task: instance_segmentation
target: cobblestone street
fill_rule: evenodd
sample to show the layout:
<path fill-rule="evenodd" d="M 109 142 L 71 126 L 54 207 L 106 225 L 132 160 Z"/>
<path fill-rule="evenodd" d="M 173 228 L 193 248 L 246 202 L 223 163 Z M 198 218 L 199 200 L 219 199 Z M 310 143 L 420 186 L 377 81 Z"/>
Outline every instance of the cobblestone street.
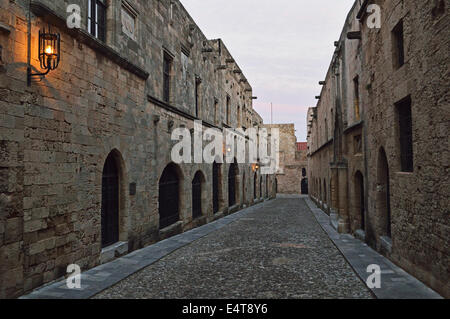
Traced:
<path fill-rule="evenodd" d="M 281 198 L 264 203 L 259 208 L 225 227 L 175 251 L 148 267 L 95 296 L 95 298 L 372 298 L 371 294 L 317 222 L 303 198 Z"/>

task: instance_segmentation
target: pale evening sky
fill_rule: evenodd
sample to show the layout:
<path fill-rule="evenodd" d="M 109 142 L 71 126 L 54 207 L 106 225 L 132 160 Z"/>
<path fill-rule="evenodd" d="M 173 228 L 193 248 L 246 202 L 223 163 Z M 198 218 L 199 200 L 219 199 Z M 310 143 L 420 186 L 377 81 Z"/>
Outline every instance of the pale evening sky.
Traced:
<path fill-rule="evenodd" d="M 355 0 L 207 0 L 180 0 L 206 36 L 210 39 L 221 38 L 237 62 L 252 86 L 254 95 L 258 97 L 253 106 L 263 118 L 265 123 L 270 123 L 270 102 L 274 104 L 273 119 L 274 123 L 295 123 L 298 141 L 306 141 L 306 116 L 308 107 L 316 105 L 315 96 L 321 94 L 318 82 L 324 79 L 334 51 L 334 41 L 338 40 L 347 15 Z"/>

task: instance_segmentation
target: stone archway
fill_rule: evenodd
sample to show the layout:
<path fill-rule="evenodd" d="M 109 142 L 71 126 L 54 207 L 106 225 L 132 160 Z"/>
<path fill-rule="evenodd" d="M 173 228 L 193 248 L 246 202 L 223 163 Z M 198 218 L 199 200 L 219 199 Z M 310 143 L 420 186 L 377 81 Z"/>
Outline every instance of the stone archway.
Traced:
<path fill-rule="evenodd" d="M 167 227 L 178 222 L 180 213 L 180 196 L 181 174 L 179 169 L 176 164 L 170 163 L 172 164 L 167 165 L 163 172 L 159 181 L 159 215 L 160 219 L 159 224 L 159 228 L 162 229 Z"/>
<path fill-rule="evenodd" d="M 238 184 L 238 178 L 239 171 L 238 166 L 236 162 L 235 162 L 230 165 L 228 176 L 228 196 L 229 202 L 228 200 L 229 207 L 236 205 L 237 201 L 239 187 Z"/>
<path fill-rule="evenodd" d="M 102 178 L 102 190 L 101 213 L 101 241 L 102 249 L 119 241 L 119 212 L 120 184 L 119 179 L 120 173 L 118 160 L 117 162 L 115 153 L 113 150 L 108 156 L 103 167 Z"/>
<path fill-rule="evenodd" d="M 195 219 L 201 217 L 203 214 L 202 206 L 202 202 L 205 200 L 204 191 L 205 178 L 202 172 L 201 171 L 197 171 L 192 182 L 192 218 Z"/>
<path fill-rule="evenodd" d="M 308 180 L 307 178 L 303 178 L 301 182 L 301 194 L 305 195 L 308 194 Z"/>
<path fill-rule="evenodd" d="M 213 213 L 215 214 L 219 212 L 220 208 L 221 197 L 222 191 L 222 165 L 214 161 L 213 166 Z"/>

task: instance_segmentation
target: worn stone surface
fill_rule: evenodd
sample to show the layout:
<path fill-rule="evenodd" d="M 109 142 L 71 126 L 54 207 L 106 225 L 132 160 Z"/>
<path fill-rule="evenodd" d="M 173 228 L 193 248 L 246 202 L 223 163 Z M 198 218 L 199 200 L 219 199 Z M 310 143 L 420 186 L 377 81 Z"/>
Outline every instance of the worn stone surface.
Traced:
<path fill-rule="evenodd" d="M 280 171 L 276 174 L 277 184 L 277 193 L 282 194 L 307 194 L 308 192 L 302 192 L 302 181 L 307 183 L 307 177 L 306 173 L 307 167 L 307 150 L 299 150 L 297 146 L 297 139 L 295 135 L 295 124 L 267 124 L 263 126 L 270 130 L 273 128 L 279 130 L 279 157 Z"/>
<path fill-rule="evenodd" d="M 366 287 L 359 279 L 313 217 L 302 198 L 287 198 L 268 202 L 231 224 L 176 251 L 141 271 L 99 294 L 94 298 L 372 298 L 371 294 Z"/>
<path fill-rule="evenodd" d="M 340 231 L 355 234 L 363 229 L 366 242 L 446 297 L 450 297 L 450 253 L 449 150 L 449 62 L 450 17 L 448 1 L 371 1 L 381 8 L 381 29 L 368 28 L 369 13 L 359 22 L 356 17 L 363 2 L 357 1 L 348 16 L 329 69 L 317 107 L 310 109 L 308 114 L 309 178 L 313 199 L 325 210 L 338 216 L 338 227 Z M 413 172 L 405 172 L 401 164 L 399 103 L 407 98 L 411 100 Z M 398 65 L 398 47 L 394 30 L 403 21 L 404 65 Z M 361 30 L 361 40 L 347 40 L 347 32 Z M 389 189 L 389 202 L 386 195 Z"/>

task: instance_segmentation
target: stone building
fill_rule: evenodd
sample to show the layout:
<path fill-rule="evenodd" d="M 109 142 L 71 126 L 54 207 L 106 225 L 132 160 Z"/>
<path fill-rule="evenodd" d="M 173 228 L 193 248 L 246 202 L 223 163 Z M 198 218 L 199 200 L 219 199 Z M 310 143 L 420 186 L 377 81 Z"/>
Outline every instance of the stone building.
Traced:
<path fill-rule="evenodd" d="M 195 164 L 174 164 L 171 158 L 172 141 L 171 134 L 175 128 L 184 127 L 193 130 L 195 120 L 203 120 L 203 130 L 213 128 L 220 130 L 232 127 L 262 127 L 262 119 L 252 108 L 252 88 L 221 39 L 206 38 L 178 0 L 72 0 L 68 1 L 32 0 L 2 1 L 0 5 L 0 298 L 17 296 L 64 276 L 69 264 L 77 264 L 84 270 L 94 267 L 113 258 L 213 220 L 275 195 L 274 176 L 262 176 L 256 165 L 231 163 Z M 60 33 L 60 65 L 45 76 L 33 78 L 31 85 L 27 85 L 27 66 L 33 73 L 40 72 L 38 52 L 39 31 L 50 28 L 52 33 Z M 68 28 L 67 19 L 73 12 L 67 10 L 68 4 L 77 4 L 81 10 L 81 28 Z"/>
<path fill-rule="evenodd" d="M 279 129 L 279 156 L 280 170 L 276 175 L 276 183 L 277 193 L 282 194 L 308 194 L 307 163 L 307 143 L 298 143 L 295 133 L 295 124 L 269 124 L 263 126 L 269 129 L 274 128 Z"/>
<path fill-rule="evenodd" d="M 311 195 L 330 215 L 332 223 L 341 233 L 352 233 L 446 297 L 450 297 L 450 222 L 449 169 L 450 89 L 449 56 L 450 22 L 448 1 L 379 0 L 373 1 L 356 1 L 346 20 L 326 77 L 320 82 L 323 86 L 317 106 L 308 111 L 308 171 Z"/>

